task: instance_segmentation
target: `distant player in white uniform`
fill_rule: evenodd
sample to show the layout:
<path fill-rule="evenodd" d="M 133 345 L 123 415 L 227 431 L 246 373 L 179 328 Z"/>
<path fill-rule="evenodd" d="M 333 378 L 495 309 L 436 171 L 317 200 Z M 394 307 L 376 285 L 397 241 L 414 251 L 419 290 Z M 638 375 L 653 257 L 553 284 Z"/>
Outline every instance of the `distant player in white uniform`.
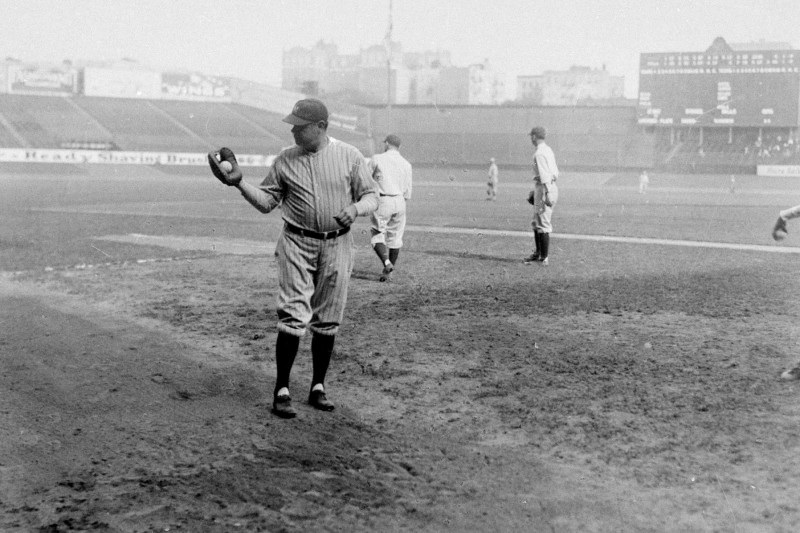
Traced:
<path fill-rule="evenodd" d="M 493 156 L 490 160 L 490 164 L 488 172 L 487 191 L 487 199 L 492 201 L 496 200 L 498 181 L 498 168 L 495 162 L 495 158 Z"/>
<path fill-rule="evenodd" d="M 646 171 L 644 169 L 639 176 L 639 194 L 645 194 L 649 185 L 649 177 Z"/>
<path fill-rule="evenodd" d="M 550 234 L 552 230 L 551 218 L 554 206 L 558 199 L 558 188 L 556 184 L 559 172 L 553 151 L 545 142 L 546 132 L 544 127 L 537 126 L 532 129 L 529 135 L 535 148 L 533 160 L 533 172 L 534 184 L 533 197 L 534 215 L 532 223 L 535 240 L 535 249 L 532 254 L 524 259 L 525 263 L 537 262 L 544 266 L 549 265 L 549 254 Z"/>
<path fill-rule="evenodd" d="M 391 134 L 384 139 L 384 153 L 374 155 L 370 162 L 374 166 L 373 175 L 378 185 L 380 201 L 378 209 L 371 214 L 371 243 L 382 264 L 382 270 L 379 280 L 383 282 L 391 280 L 403 243 L 403 238 L 406 221 L 406 201 L 410 200 L 412 193 L 412 166 L 400 153 L 401 140 L 397 135 Z"/>

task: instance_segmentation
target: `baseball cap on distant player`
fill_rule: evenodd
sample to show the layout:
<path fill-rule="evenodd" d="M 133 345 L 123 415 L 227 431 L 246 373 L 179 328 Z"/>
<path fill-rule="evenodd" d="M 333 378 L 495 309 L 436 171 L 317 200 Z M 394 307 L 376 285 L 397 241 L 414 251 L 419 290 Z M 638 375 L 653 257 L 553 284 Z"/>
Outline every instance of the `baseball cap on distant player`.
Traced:
<path fill-rule="evenodd" d="M 545 127 L 537 126 L 532 128 L 529 135 L 532 136 L 536 136 L 537 138 L 544 139 L 546 138 L 546 131 Z"/>
<path fill-rule="evenodd" d="M 388 134 L 384 141 L 385 142 L 392 146 L 399 148 L 401 144 L 401 140 L 398 136 L 393 134 Z"/>
<path fill-rule="evenodd" d="M 316 99 L 304 99 L 298 101 L 294 106 L 292 112 L 283 119 L 283 122 L 293 125 L 302 126 L 313 123 L 328 120 L 328 111 L 324 103 Z"/>

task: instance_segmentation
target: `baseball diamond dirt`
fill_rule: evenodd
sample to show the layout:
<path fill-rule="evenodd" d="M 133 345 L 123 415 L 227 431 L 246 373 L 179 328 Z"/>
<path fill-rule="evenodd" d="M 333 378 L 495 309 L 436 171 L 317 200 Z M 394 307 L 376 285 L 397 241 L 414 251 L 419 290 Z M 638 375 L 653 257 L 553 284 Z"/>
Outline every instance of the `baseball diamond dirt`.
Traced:
<path fill-rule="evenodd" d="M 281 226 L 279 213 L 261 216 L 206 173 L 120 166 L 113 169 L 67 165 L 0 172 L 0 530 L 5 532 L 456 531 L 797 531 L 800 527 L 800 382 L 779 380 L 780 373 L 798 361 L 800 227 L 778 245 L 769 236 L 778 209 L 800 198 L 800 187 L 792 180 L 741 177 L 731 195 L 727 176 L 651 176 L 647 194 L 639 195 L 637 174 L 562 174 L 556 238 L 549 269 L 521 262 L 531 245 L 527 174 L 505 171 L 496 202 L 485 202 L 485 169 L 417 169 L 401 272 L 392 283 L 378 283 L 367 220 L 356 221 L 356 264 L 347 311 L 326 383 L 335 412 L 320 412 L 298 400 L 296 420 L 271 416 L 277 279 L 273 251 Z M 308 338 L 302 340 L 292 382 L 304 389 L 311 370 Z"/>

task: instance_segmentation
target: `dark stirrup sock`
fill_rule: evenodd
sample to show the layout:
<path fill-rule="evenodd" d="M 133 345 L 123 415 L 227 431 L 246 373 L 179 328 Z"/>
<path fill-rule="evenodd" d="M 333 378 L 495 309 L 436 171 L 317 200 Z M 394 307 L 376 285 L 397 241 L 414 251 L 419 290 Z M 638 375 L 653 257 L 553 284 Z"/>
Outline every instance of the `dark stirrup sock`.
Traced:
<path fill-rule="evenodd" d="M 313 335 L 311 346 L 313 366 L 313 371 L 312 386 L 318 384 L 324 384 L 324 380 L 327 372 L 332 355 L 335 339 L 335 335 L 325 335 L 317 333 Z"/>
<path fill-rule="evenodd" d="M 278 335 L 276 343 L 276 366 L 277 374 L 274 395 L 276 395 L 279 390 L 284 387 L 288 388 L 289 384 L 291 371 L 299 346 L 300 337 L 281 331 Z"/>
<path fill-rule="evenodd" d="M 398 259 L 400 251 L 400 249 L 398 248 L 390 248 L 389 251 L 389 259 L 391 263 L 395 266 L 396 266 Z"/>
<path fill-rule="evenodd" d="M 550 233 L 542 233 L 540 238 L 541 242 L 541 250 L 539 255 L 543 259 L 547 258 L 549 253 Z"/>
<path fill-rule="evenodd" d="M 373 247 L 376 253 L 380 259 L 382 265 L 385 265 L 386 260 L 389 260 L 389 253 L 387 248 L 385 244 L 381 243 L 376 243 Z"/>

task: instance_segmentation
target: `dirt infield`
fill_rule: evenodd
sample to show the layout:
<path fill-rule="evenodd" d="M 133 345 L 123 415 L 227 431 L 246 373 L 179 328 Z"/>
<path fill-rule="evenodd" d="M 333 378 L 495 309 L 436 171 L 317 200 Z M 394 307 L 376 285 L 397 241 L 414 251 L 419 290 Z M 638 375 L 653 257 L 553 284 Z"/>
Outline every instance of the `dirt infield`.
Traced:
<path fill-rule="evenodd" d="M 795 254 L 555 238 L 549 269 L 521 263 L 529 242 L 516 235 L 410 232 L 395 283 L 377 283 L 377 260 L 360 241 L 346 321 L 338 338 L 328 386 L 337 411 L 321 414 L 302 403 L 310 374 L 308 338 L 302 342 L 291 389 L 301 412 L 295 421 L 278 420 L 269 414 L 273 378 L 275 269 L 268 245 L 279 233 L 278 213 L 265 218 L 246 210 L 228 190 L 197 188 L 185 199 L 185 180 L 133 195 L 127 187 L 91 194 L 102 182 L 75 181 L 47 202 L 40 191 L 18 188 L 0 218 L 4 273 L 0 278 L 0 416 L 0 531 L 796 531 L 800 526 L 798 383 L 778 380 L 779 373 L 797 360 L 800 281 Z M 767 246 L 772 214 L 783 199 L 768 195 L 724 202 L 725 196 L 711 196 L 698 209 L 695 195 L 654 188 L 648 208 L 633 190 L 576 191 L 559 205 L 560 228 L 633 237 L 681 238 Z M 498 202 L 485 202 L 473 188 L 418 187 L 413 224 L 456 228 L 525 229 L 526 207 L 507 189 Z M 221 238 L 232 246 L 208 249 Z"/>

